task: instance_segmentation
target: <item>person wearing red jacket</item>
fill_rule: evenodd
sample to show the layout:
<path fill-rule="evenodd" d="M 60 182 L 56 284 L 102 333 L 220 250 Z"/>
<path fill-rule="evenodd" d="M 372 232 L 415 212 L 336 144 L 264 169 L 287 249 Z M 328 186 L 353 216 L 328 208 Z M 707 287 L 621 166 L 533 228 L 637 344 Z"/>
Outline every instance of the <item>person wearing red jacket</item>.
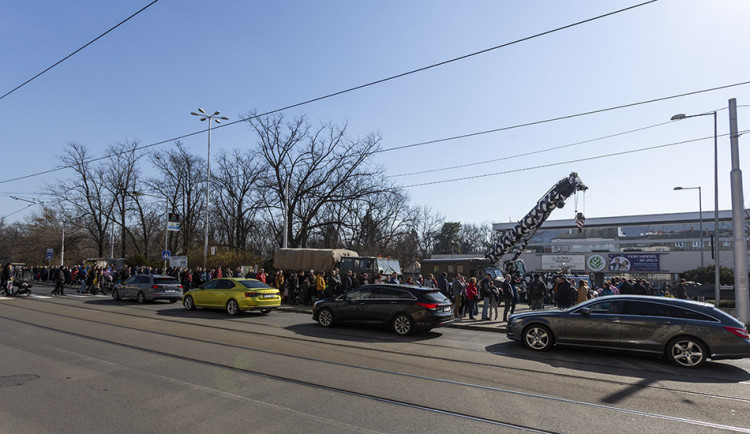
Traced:
<path fill-rule="evenodd" d="M 474 307 L 478 299 L 478 290 L 476 286 L 476 277 L 471 277 L 468 284 L 466 288 L 466 294 L 467 306 L 466 310 L 469 314 L 470 319 L 474 320 L 475 319 L 473 315 L 474 311 Z"/>

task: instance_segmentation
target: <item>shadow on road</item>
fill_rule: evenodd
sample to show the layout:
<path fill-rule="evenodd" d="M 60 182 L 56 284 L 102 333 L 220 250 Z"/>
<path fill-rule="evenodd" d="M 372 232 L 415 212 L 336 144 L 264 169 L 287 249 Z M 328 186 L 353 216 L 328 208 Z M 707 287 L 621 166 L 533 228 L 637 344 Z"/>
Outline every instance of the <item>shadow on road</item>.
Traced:
<path fill-rule="evenodd" d="M 679 368 L 658 357 L 600 350 L 557 347 L 548 352 L 538 353 L 528 350 L 516 342 L 504 342 L 485 347 L 486 350 L 499 355 L 547 364 L 552 367 L 570 369 L 578 371 L 641 379 L 639 383 L 631 387 L 638 388 L 662 381 L 693 383 L 738 383 L 750 380 L 750 373 L 743 369 L 721 361 L 708 361 L 703 367 L 696 369 Z M 611 399 L 615 402 L 631 394 L 619 392 Z"/>
<path fill-rule="evenodd" d="M 379 342 L 419 342 L 431 340 L 441 337 L 441 333 L 433 331 L 419 333 L 409 336 L 399 336 L 393 333 L 389 327 L 383 326 L 349 325 L 330 328 L 325 328 L 315 322 L 311 322 L 306 324 L 300 324 L 284 327 L 288 330 L 300 335 L 310 337 L 353 342 L 368 342 L 372 343 Z"/>

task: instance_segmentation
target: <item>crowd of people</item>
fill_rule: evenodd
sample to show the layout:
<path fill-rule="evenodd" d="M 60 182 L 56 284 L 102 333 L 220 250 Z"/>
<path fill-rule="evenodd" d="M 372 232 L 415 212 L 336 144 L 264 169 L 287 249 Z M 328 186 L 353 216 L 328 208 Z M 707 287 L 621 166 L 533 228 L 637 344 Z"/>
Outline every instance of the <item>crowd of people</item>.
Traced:
<path fill-rule="evenodd" d="M 354 273 L 350 270 L 340 274 L 338 268 L 327 272 L 311 270 L 307 271 L 288 271 L 278 270 L 272 275 L 267 274 L 263 268 L 243 274 L 241 267 L 233 269 L 226 267 L 207 268 L 197 267 L 193 269 L 173 267 L 166 269 L 156 269 L 146 266 L 124 266 L 120 268 L 105 266 L 15 267 L 9 263 L 3 266 L 0 282 L 2 290 L 7 294 L 8 283 L 15 276 L 34 280 L 55 282 L 55 287 L 51 294 L 64 296 L 66 287 L 74 287 L 77 293 L 106 294 L 118 283 L 135 274 L 159 274 L 172 276 L 179 281 L 185 291 L 195 288 L 212 279 L 224 277 L 254 278 L 280 290 L 284 303 L 291 305 L 311 305 L 319 299 L 338 296 L 361 286 L 373 283 L 404 283 L 437 289 L 452 301 L 454 317 L 474 319 L 481 314 L 480 321 L 499 320 L 501 305 L 503 322 L 514 313 L 518 302 L 526 302 L 533 311 L 553 305 L 564 309 L 600 296 L 627 294 L 688 298 L 684 278 L 673 288 L 667 285 L 657 287 L 644 279 L 630 279 L 623 277 L 614 277 L 596 288 L 592 288 L 587 279 L 547 273 L 526 275 L 521 279 L 512 279 L 510 275 L 495 278 L 489 273 L 480 279 L 457 274 L 450 278 L 445 272 L 436 278 L 433 274 L 401 277 L 396 273 L 371 276 L 367 273 Z"/>

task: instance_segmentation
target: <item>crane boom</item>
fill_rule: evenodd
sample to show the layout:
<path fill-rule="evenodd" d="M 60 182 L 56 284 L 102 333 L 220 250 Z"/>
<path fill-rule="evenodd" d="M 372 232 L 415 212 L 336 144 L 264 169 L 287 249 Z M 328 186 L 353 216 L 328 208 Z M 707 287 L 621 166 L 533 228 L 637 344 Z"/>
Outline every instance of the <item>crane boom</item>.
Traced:
<path fill-rule="evenodd" d="M 572 172 L 567 178 L 562 179 L 556 184 L 539 200 L 534 208 L 510 230 L 505 232 L 503 235 L 485 255 L 491 262 L 496 263 L 526 235 L 536 231 L 547 219 L 554 209 L 563 207 L 566 199 L 574 193 L 578 191 L 583 191 L 587 189 L 578 176 L 577 172 Z M 524 248 L 530 239 L 530 235 L 523 244 Z"/>

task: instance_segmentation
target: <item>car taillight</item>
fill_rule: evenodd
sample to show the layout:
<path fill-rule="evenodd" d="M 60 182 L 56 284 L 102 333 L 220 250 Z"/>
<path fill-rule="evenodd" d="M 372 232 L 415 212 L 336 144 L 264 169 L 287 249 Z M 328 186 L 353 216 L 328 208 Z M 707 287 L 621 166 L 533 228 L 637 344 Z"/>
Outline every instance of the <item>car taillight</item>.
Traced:
<path fill-rule="evenodd" d="M 150 288 L 155 289 L 159 288 L 158 287 L 158 285 L 154 285 Z"/>
<path fill-rule="evenodd" d="M 747 329 L 735 327 L 725 326 L 724 328 L 728 331 L 737 336 L 742 338 L 749 339 L 750 339 L 750 334 L 749 334 Z"/>
<path fill-rule="evenodd" d="M 255 292 L 245 292 L 245 297 L 255 297 L 259 296 L 259 293 Z"/>
<path fill-rule="evenodd" d="M 178 288 L 183 289 L 183 285 L 178 285 Z"/>
<path fill-rule="evenodd" d="M 429 310 L 437 310 L 440 308 L 440 304 L 422 303 L 418 302 L 416 304 Z"/>

